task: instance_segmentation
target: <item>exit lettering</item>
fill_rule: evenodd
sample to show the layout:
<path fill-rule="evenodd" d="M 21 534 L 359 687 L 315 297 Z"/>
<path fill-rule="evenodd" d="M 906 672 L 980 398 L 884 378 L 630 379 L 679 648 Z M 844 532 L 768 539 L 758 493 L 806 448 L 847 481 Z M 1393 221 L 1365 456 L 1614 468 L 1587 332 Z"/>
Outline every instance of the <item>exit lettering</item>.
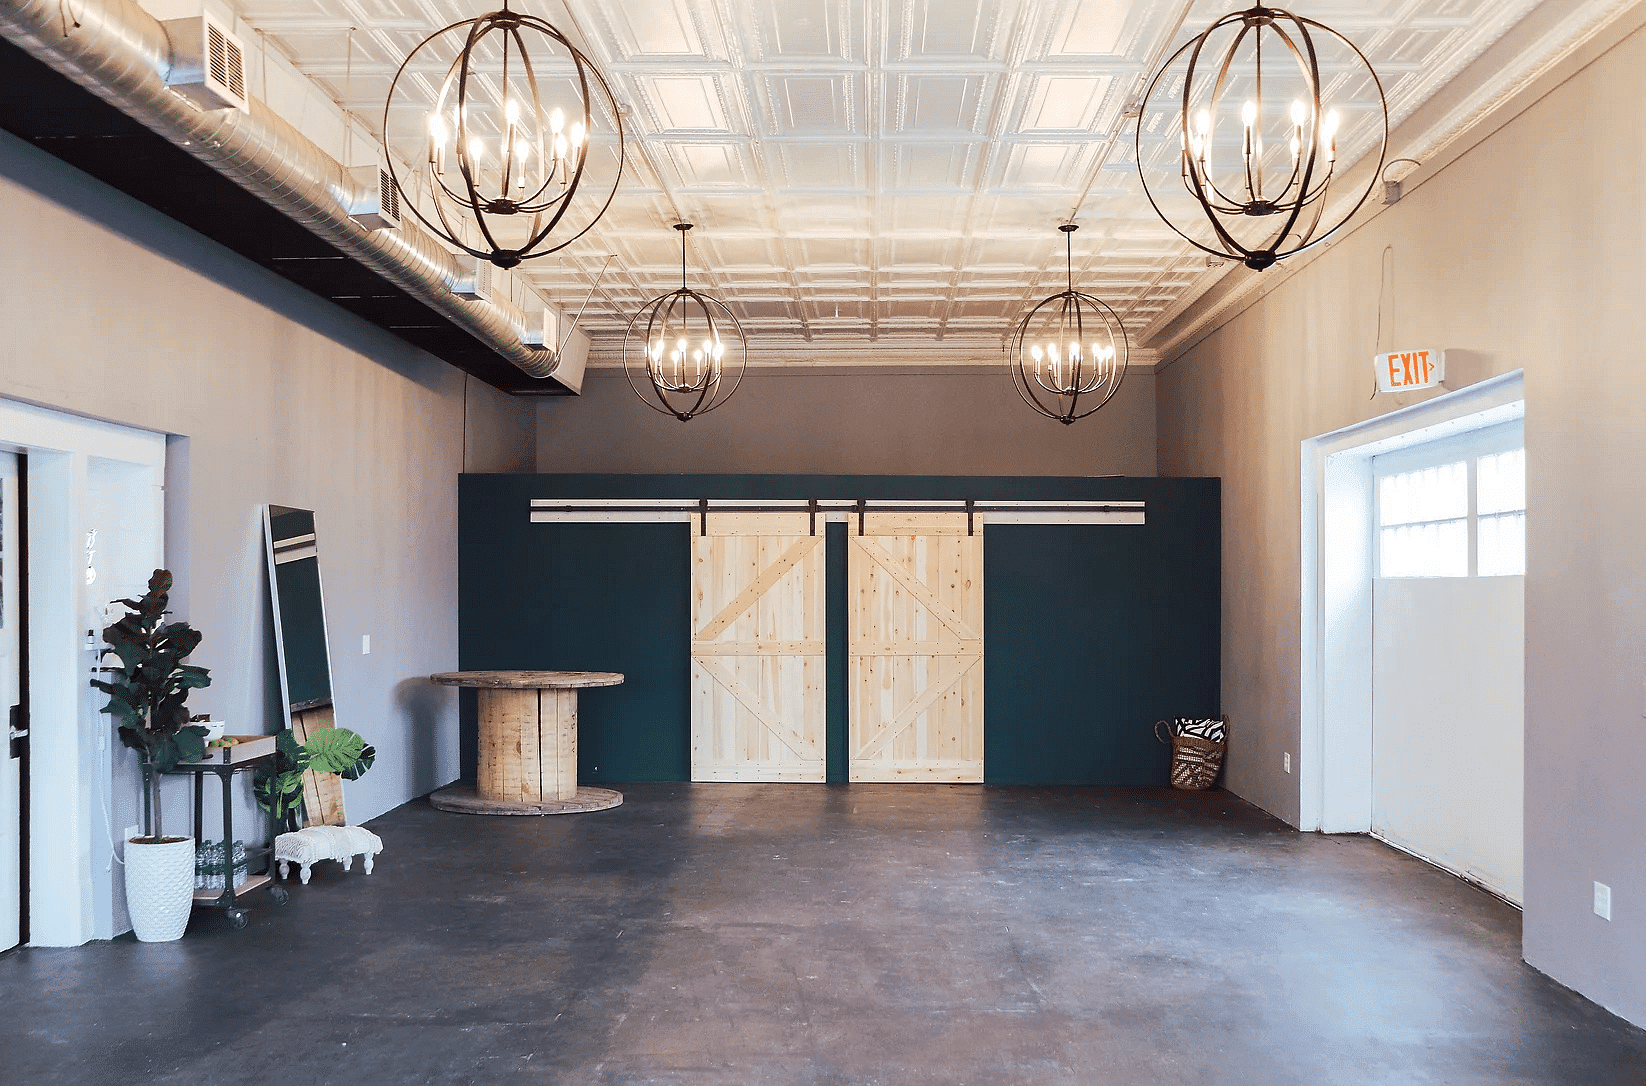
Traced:
<path fill-rule="evenodd" d="M 1430 350 L 1395 351 L 1375 357 L 1379 392 L 1394 392 L 1433 387 L 1444 380 L 1444 351 Z"/>

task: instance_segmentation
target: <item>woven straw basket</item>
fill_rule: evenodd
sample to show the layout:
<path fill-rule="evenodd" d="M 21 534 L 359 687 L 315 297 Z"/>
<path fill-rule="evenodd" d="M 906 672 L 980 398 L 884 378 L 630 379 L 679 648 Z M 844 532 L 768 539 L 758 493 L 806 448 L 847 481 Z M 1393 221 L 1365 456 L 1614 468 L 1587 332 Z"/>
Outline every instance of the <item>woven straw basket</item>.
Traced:
<path fill-rule="evenodd" d="M 1173 735 L 1171 722 L 1162 720 L 1155 724 L 1156 737 L 1172 747 L 1170 778 L 1172 787 L 1181 790 L 1204 790 L 1212 785 L 1219 772 L 1227 744 L 1191 736 Z M 1227 717 L 1222 717 L 1225 727 L 1227 735 Z"/>

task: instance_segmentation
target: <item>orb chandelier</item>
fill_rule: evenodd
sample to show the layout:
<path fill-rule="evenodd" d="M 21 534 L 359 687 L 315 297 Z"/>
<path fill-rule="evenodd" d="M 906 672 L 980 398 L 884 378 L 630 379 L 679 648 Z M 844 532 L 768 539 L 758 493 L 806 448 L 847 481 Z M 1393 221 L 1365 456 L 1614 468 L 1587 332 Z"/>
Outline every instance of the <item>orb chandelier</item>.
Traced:
<path fill-rule="evenodd" d="M 686 286 L 686 235 L 693 223 L 675 223 L 681 242 L 681 288 L 648 301 L 632 318 L 625 333 L 623 352 L 624 372 L 638 397 L 651 408 L 685 421 L 719 407 L 736 392 L 746 370 L 746 348 L 741 326 L 729 309 L 717 299 Z"/>
<path fill-rule="evenodd" d="M 503 268 L 557 251 L 586 233 L 610 206 L 624 165 L 624 138 L 619 109 L 603 76 L 560 30 L 542 19 L 510 10 L 507 0 L 501 9 L 450 25 L 429 36 L 409 54 L 394 76 L 385 107 L 384 134 L 389 170 L 407 208 L 447 243 Z M 414 176 L 403 177 L 396 158 L 416 164 Z M 428 208 L 416 197 L 426 191 Z"/>
<path fill-rule="evenodd" d="M 1276 8 L 1257 6 L 1223 16 L 1172 55 L 1153 78 L 1143 98 L 1134 147 L 1146 195 L 1165 223 L 1197 248 L 1260 270 L 1325 240 L 1342 227 L 1364 203 L 1378 181 L 1389 138 L 1387 105 L 1380 81 L 1363 53 L 1342 35 L 1319 22 Z M 1337 201 L 1331 219 L 1322 219 L 1342 170 L 1338 144 L 1348 135 L 1365 141 L 1369 124 L 1377 136 L 1377 167 L 1368 172 L 1365 189 Z M 1145 143 L 1146 132 L 1168 132 L 1175 127 L 1179 149 L 1173 181 L 1164 180 L 1164 163 L 1151 186 Z M 1350 133 L 1322 84 L 1323 59 L 1345 114 L 1352 108 L 1358 133 Z"/>
<path fill-rule="evenodd" d="M 1115 395 L 1125 375 L 1129 347 L 1121 321 L 1110 307 L 1093 296 L 1074 290 L 1072 275 L 1072 233 L 1079 228 L 1074 223 L 1059 226 L 1066 239 L 1066 290 L 1037 303 L 1017 324 L 1006 349 L 1016 389 L 1027 404 L 1041 414 L 1067 425 L 1100 409 Z"/>

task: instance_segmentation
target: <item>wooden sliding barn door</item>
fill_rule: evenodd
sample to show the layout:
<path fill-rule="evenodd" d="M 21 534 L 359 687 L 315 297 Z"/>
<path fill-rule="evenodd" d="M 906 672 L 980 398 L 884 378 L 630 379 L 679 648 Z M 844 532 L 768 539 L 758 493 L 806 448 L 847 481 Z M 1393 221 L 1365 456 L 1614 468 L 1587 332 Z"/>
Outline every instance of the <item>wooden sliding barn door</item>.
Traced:
<path fill-rule="evenodd" d="M 825 549 L 821 523 L 813 536 L 806 514 L 710 514 L 705 536 L 694 522 L 692 545 L 692 780 L 697 781 L 825 781 Z"/>
<path fill-rule="evenodd" d="M 868 514 L 860 536 L 855 521 L 849 527 L 848 571 L 850 720 L 849 779 L 853 781 L 931 781 L 981 783 L 983 779 L 983 542 L 980 524 L 975 535 L 968 535 L 965 514 Z"/>

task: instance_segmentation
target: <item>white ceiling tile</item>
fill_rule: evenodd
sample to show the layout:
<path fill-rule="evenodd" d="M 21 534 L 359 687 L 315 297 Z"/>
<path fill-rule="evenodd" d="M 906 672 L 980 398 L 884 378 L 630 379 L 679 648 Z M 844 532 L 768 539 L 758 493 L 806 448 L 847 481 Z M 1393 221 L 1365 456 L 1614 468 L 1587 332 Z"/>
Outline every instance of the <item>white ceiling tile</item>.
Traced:
<path fill-rule="evenodd" d="M 1048 57 L 1078 57 L 1111 56 L 1122 52 L 1128 27 L 1138 6 L 1109 0 L 1074 0 L 1070 3 L 1046 6 L 1055 18 Z"/>
<path fill-rule="evenodd" d="M 890 147 L 891 188 L 929 191 L 969 188 L 969 166 L 974 156 L 974 147 L 968 144 L 948 143 L 899 143 Z"/>
<path fill-rule="evenodd" d="M 1113 80 L 1110 76 L 1081 76 L 1047 75 L 1033 80 L 1028 102 L 1017 130 L 1026 133 L 1041 134 L 1060 131 L 1073 132 L 1088 132 L 1095 129 L 1101 107 Z"/>
<path fill-rule="evenodd" d="M 980 110 L 984 92 L 991 82 L 987 77 L 946 73 L 898 75 L 895 80 L 897 103 L 894 126 L 899 134 L 934 134 L 951 135 L 957 132 L 973 133 L 980 121 Z"/>
<path fill-rule="evenodd" d="M 673 58 L 703 55 L 706 49 L 686 0 L 625 0 L 620 4 L 609 5 L 605 8 L 622 44 L 624 54 L 631 57 Z"/>
<path fill-rule="evenodd" d="M 867 183 L 862 173 L 858 146 L 851 143 L 830 142 L 779 143 L 773 146 L 779 170 L 777 182 L 783 188 L 795 190 L 863 189 Z"/>
<path fill-rule="evenodd" d="M 896 21 L 895 48 L 891 56 L 898 61 L 921 60 L 987 59 L 992 57 L 995 33 L 1002 16 L 1012 5 L 992 0 L 904 0 L 892 6 L 892 16 Z"/>
<path fill-rule="evenodd" d="M 719 78 L 713 74 L 703 74 L 640 77 L 637 81 L 644 89 L 646 102 L 651 108 L 660 131 L 698 130 L 727 131 L 732 128 L 724 89 Z"/>
<path fill-rule="evenodd" d="M 684 143 L 662 144 L 669 152 L 682 185 L 689 188 L 714 187 L 753 187 L 752 170 L 746 156 L 745 148 L 738 143 Z"/>

